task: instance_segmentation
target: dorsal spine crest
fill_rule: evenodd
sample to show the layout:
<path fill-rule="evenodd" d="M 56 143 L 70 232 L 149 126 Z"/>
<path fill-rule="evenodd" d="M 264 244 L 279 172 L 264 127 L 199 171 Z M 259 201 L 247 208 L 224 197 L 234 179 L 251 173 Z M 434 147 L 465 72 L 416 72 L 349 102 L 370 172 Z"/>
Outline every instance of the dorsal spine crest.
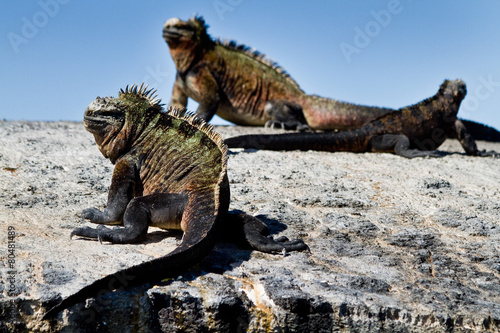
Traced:
<path fill-rule="evenodd" d="M 218 45 L 230 50 L 237 52 L 242 53 L 259 62 L 271 68 L 281 75 L 290 83 L 298 89 L 301 89 L 297 82 L 279 65 L 274 61 L 266 57 L 266 55 L 255 49 L 247 46 L 243 44 L 239 44 L 233 40 L 224 39 L 226 40 L 217 39 L 215 41 L 216 45 Z"/>
<path fill-rule="evenodd" d="M 128 84 L 125 89 L 126 90 L 120 89 L 119 96 L 128 95 L 135 95 L 139 97 L 143 98 L 149 101 L 151 105 L 161 106 L 161 99 L 158 98 L 157 91 L 152 88 L 148 89 L 149 85 L 142 83 L 140 85 L 134 84 L 129 87 Z"/>

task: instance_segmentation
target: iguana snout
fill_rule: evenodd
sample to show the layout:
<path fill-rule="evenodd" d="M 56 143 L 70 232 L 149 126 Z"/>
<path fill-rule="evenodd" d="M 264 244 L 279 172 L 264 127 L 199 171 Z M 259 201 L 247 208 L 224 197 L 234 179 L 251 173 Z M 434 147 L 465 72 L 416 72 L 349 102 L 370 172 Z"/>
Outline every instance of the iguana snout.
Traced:
<path fill-rule="evenodd" d="M 441 84 L 440 89 L 442 92 L 446 93 L 450 93 L 456 96 L 464 98 L 467 92 L 467 91 L 465 82 L 460 79 L 456 79 L 454 80 L 446 80 Z"/>
<path fill-rule="evenodd" d="M 178 18 L 171 18 L 165 22 L 163 30 L 163 38 L 169 43 L 174 43 L 182 39 L 186 39 L 189 40 L 193 39 L 194 33 L 193 27 L 187 22 L 182 21 Z"/>
<path fill-rule="evenodd" d="M 103 98 L 97 97 L 85 110 L 83 122 L 85 127 L 89 132 L 103 136 L 108 132 L 110 132 L 110 127 L 116 127 L 121 128 L 125 119 L 125 112 L 115 100 L 115 99 L 108 97 Z"/>
<path fill-rule="evenodd" d="M 452 81 L 452 84 L 454 87 L 453 91 L 454 89 L 455 97 L 456 97 L 461 100 L 462 99 L 466 96 L 467 92 L 466 86 L 465 82 L 459 79 L 457 80 Z"/>
<path fill-rule="evenodd" d="M 124 107 L 119 100 L 111 97 L 104 98 L 98 97 L 91 102 L 85 111 L 83 121 L 86 130 L 94 135 L 95 141 L 100 151 L 104 157 L 108 158 L 114 163 L 117 157 L 121 155 L 121 151 L 124 150 L 128 140 L 125 133 L 121 133 L 126 119 L 126 113 Z"/>

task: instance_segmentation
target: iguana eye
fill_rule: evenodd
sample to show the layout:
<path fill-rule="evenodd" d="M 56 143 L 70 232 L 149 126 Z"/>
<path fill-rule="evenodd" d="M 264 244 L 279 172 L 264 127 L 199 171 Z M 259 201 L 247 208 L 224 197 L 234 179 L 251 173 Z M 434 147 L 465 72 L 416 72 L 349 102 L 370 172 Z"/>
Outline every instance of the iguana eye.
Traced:
<path fill-rule="evenodd" d="M 194 31 L 194 27 L 190 25 L 181 25 L 183 26 L 178 26 L 178 28 L 183 30 L 191 32 Z"/>
<path fill-rule="evenodd" d="M 123 118 L 125 113 L 121 110 L 97 110 L 92 113 L 93 118 L 94 117 L 111 118 L 117 119 L 118 118 Z"/>

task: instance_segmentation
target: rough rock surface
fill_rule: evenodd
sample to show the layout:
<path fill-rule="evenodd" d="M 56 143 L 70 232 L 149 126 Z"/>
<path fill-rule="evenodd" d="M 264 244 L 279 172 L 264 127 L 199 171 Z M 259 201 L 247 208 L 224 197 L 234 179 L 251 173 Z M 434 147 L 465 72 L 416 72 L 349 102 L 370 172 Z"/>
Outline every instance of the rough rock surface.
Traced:
<path fill-rule="evenodd" d="M 228 163 L 232 194 L 231 208 L 261 216 L 275 234 L 304 239 L 310 247 L 310 252 L 271 255 L 240 249 L 229 243 L 221 243 L 199 264 L 177 278 L 106 294 L 74 307 L 54 321 L 39 321 L 46 308 L 94 280 L 119 269 L 167 253 L 179 242 L 181 234 L 153 229 L 143 243 L 128 245 L 115 245 L 68 238 L 72 228 L 87 223 L 79 215 L 84 208 L 104 206 L 113 166 L 102 157 L 81 123 L 61 122 L 0 122 L 0 331 L 31 332 L 335 332 L 343 331 L 377 332 L 498 332 L 500 328 L 500 159 L 466 157 L 456 141 L 448 140 L 442 148 L 443 157 L 434 159 L 419 158 L 410 160 L 389 154 L 304 152 L 275 152 L 234 150 Z M 267 130 L 235 127 L 217 127 L 224 137 Z M 500 150 L 500 144 L 479 142 L 480 148 Z"/>

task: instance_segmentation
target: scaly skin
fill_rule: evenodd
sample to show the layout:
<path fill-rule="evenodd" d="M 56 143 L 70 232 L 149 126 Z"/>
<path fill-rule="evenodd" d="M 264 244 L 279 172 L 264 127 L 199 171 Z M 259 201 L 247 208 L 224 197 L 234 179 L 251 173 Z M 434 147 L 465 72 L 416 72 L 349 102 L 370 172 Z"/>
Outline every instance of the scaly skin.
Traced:
<path fill-rule="evenodd" d="M 304 93 L 296 82 L 281 68 L 258 52 L 249 50 L 247 47 L 230 42 L 214 41 L 206 32 L 207 27 L 202 18 L 198 17 L 185 21 L 175 18 L 170 19 L 165 23 L 163 34 L 177 69 L 177 73 L 170 105 L 186 107 L 188 98 L 192 98 L 199 103 L 198 114 L 208 122 L 216 113 L 222 118 L 239 125 L 261 126 L 267 124 L 283 124 L 287 127 L 294 128 L 308 126 L 313 129 L 340 129 L 357 127 L 374 118 L 390 111 L 390 109 L 355 105 Z"/>
<path fill-rule="evenodd" d="M 278 126 L 289 129 L 342 130 L 357 128 L 387 113 L 395 111 L 393 109 L 358 105 L 306 94 L 292 78 L 280 67 L 260 53 L 233 42 L 214 40 L 207 34 L 207 27 L 201 16 L 184 21 L 177 18 L 170 19 L 164 24 L 163 34 L 177 69 L 176 80 L 174 84 L 170 105 L 186 107 L 188 98 L 192 98 L 200 104 L 197 113 L 207 122 L 216 114 L 222 118 L 239 125 L 263 126 L 262 125 Z M 500 141 L 500 132 L 484 125 L 469 121 L 462 121 L 478 140 Z"/>
<path fill-rule="evenodd" d="M 430 156 L 440 156 L 435 151 L 446 139 L 448 135 L 458 138 L 467 154 L 477 156 L 496 156 L 496 152 L 489 152 L 479 151 L 474 140 L 460 120 L 456 117 L 460 104 L 466 94 L 466 86 L 462 80 L 446 81 L 441 86 L 436 95 L 417 104 L 384 115 L 372 121 L 357 129 L 332 133 L 299 133 L 276 135 L 247 135 L 230 138 L 225 141 L 229 148 L 252 148 L 270 150 L 310 150 L 333 151 L 368 152 L 393 152 L 401 156 L 408 158 Z"/>
<path fill-rule="evenodd" d="M 182 240 L 177 248 L 165 256 L 123 270 L 98 280 L 65 299 L 45 314 L 44 319 L 51 317 L 68 307 L 109 290 L 110 286 L 124 287 L 116 284 L 116 276 L 126 277 L 127 286 L 156 281 L 162 278 L 176 276 L 205 256 L 214 245 L 217 235 L 231 230 L 230 234 L 233 240 L 263 252 L 282 252 L 307 249 L 306 245 L 300 240 L 290 241 L 284 238 L 275 240 L 267 237 L 268 229 L 262 221 L 245 214 L 229 214 L 228 209 L 230 198 L 227 174 L 227 149 L 220 136 L 213 128 L 195 115 L 171 108 L 164 112 L 159 103 L 153 96 L 154 92 L 142 86 L 120 91 L 118 98 L 98 98 L 89 105 L 84 116 L 84 124 L 87 130 L 93 134 L 97 145 L 102 154 L 115 165 L 108 197 L 107 207 L 103 212 L 93 207 L 83 211 L 83 217 L 101 225 L 97 228 L 85 227 L 76 228 L 70 235 L 118 243 L 130 243 L 139 241 L 146 236 L 149 225 L 165 229 L 181 229 L 184 233 Z M 124 227 L 109 229 L 103 225 L 119 224 Z"/>

